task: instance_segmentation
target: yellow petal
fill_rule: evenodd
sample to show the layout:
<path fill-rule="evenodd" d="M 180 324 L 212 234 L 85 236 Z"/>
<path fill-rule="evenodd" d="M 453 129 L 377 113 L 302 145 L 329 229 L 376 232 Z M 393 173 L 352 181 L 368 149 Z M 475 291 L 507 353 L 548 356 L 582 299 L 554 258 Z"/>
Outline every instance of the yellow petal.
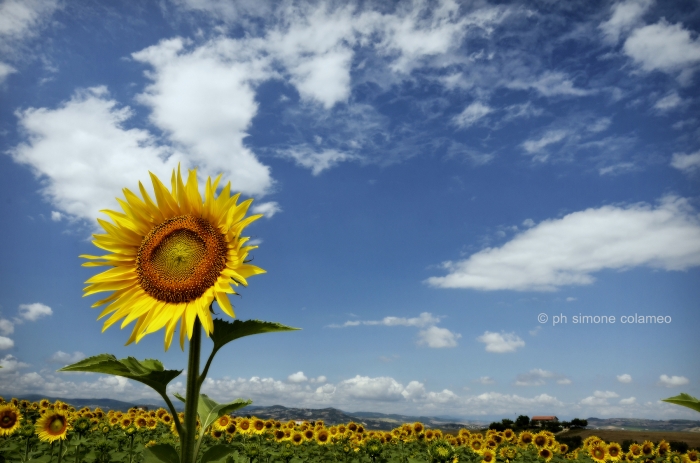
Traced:
<path fill-rule="evenodd" d="M 226 294 L 227 293 L 217 292 L 215 294 L 216 299 L 219 304 L 220 308 L 228 315 L 233 318 L 235 318 L 235 314 L 232 306 Z"/>

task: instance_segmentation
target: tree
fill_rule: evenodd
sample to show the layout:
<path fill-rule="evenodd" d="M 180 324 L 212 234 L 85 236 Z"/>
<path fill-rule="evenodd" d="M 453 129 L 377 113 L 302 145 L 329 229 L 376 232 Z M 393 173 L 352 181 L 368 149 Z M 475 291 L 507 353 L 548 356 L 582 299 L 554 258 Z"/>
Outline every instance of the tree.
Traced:
<path fill-rule="evenodd" d="M 501 432 L 499 431 L 503 431 L 507 428 L 500 422 L 493 422 L 489 425 L 489 429 L 495 430 Z"/>
<path fill-rule="evenodd" d="M 515 424 L 514 421 L 507 418 L 503 418 L 501 422 L 505 430 L 506 429 L 513 429 Z"/>
<path fill-rule="evenodd" d="M 530 420 L 529 416 L 524 415 L 520 415 L 515 421 L 515 426 L 520 429 L 525 429 L 529 428 L 530 424 Z"/>
<path fill-rule="evenodd" d="M 583 419 L 574 418 L 570 423 L 570 429 L 581 429 L 586 428 L 588 424 L 587 420 Z"/>

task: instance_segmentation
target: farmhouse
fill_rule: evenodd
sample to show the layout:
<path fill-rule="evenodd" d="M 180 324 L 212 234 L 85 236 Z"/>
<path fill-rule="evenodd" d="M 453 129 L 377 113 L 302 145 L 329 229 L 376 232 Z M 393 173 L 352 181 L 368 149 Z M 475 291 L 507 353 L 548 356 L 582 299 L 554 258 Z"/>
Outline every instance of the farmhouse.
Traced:
<path fill-rule="evenodd" d="M 557 417 L 548 415 L 546 415 L 541 416 L 533 416 L 530 421 L 549 422 L 557 422 L 559 421 Z"/>

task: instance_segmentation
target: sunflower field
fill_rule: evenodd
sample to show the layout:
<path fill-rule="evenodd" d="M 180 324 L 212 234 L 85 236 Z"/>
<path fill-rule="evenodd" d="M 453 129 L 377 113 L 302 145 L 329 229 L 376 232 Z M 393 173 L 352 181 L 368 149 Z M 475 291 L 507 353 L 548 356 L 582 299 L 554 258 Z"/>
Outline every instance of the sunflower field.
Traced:
<path fill-rule="evenodd" d="M 570 449 L 547 431 L 517 433 L 511 430 L 478 432 L 462 429 L 454 434 L 443 434 L 439 429 L 429 429 L 419 422 L 403 425 L 388 431 L 366 431 L 362 424 L 351 422 L 346 424 L 327 426 L 321 421 L 281 421 L 222 415 L 208 427 L 203 435 L 199 463 L 302 463 L 311 462 L 482 463 L 540 463 L 577 461 L 583 463 L 624 462 L 655 463 L 698 463 L 699 453 L 696 449 L 682 454 L 672 451 L 668 442 L 631 444 L 626 451 L 616 442 L 607 443 L 594 436 L 588 437 L 580 448 Z M 173 457 L 159 454 L 180 445 L 173 417 L 164 408 L 148 411 L 134 407 L 126 412 L 84 408 L 77 410 L 64 402 L 31 402 L 14 398 L 7 402 L 0 397 L 0 462 L 69 463 L 158 463 Z"/>

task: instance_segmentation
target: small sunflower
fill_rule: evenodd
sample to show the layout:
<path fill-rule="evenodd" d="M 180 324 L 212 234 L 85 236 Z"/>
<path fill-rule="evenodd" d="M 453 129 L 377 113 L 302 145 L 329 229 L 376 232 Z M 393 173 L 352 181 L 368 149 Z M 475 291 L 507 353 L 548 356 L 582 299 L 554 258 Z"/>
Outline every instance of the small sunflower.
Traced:
<path fill-rule="evenodd" d="M 286 434 L 284 430 L 280 429 L 276 429 L 273 434 L 275 441 L 280 442 L 284 440 L 286 436 Z"/>
<path fill-rule="evenodd" d="M 229 415 L 225 414 L 220 417 L 214 421 L 213 426 L 215 429 L 222 430 L 226 430 L 227 426 L 232 423 L 233 423 L 233 421 Z"/>
<path fill-rule="evenodd" d="M 517 455 L 517 451 L 515 447 L 509 446 L 503 446 L 499 451 L 501 457 L 505 460 L 513 460 Z"/>
<path fill-rule="evenodd" d="M 69 421 L 67 416 L 62 410 L 55 410 L 50 412 L 45 413 L 42 417 L 38 419 L 35 425 L 35 431 L 41 441 L 52 442 L 58 440 L 65 440 L 69 426 Z"/>
<path fill-rule="evenodd" d="M 304 442 L 304 437 L 301 432 L 295 431 L 294 431 L 291 436 L 291 440 L 295 445 L 299 445 Z"/>
<path fill-rule="evenodd" d="M 0 436 L 8 436 L 12 434 L 20 427 L 20 423 L 22 416 L 19 410 L 15 405 L 9 404 L 0 406 Z"/>
<path fill-rule="evenodd" d="M 533 441 L 534 445 L 539 448 L 543 448 L 547 446 L 548 442 L 548 436 L 542 432 L 541 432 L 539 433 L 538 433 L 534 436 Z"/>
<path fill-rule="evenodd" d="M 312 429 L 307 429 L 303 431 L 302 434 L 304 436 L 305 440 L 310 441 L 314 439 L 315 435 L 315 431 Z"/>
<path fill-rule="evenodd" d="M 265 422 L 262 420 L 257 418 L 253 420 L 252 425 L 252 430 L 257 434 L 264 432 L 265 428 Z"/>
<path fill-rule="evenodd" d="M 661 440 L 658 445 L 656 451 L 656 452 L 659 457 L 666 458 L 670 451 L 671 451 L 670 446 L 670 445 L 667 441 L 663 440 Z"/>
<path fill-rule="evenodd" d="M 483 453 L 486 449 L 485 445 L 484 444 L 481 440 L 476 439 L 472 439 L 469 445 L 472 451 L 476 453 Z"/>
<path fill-rule="evenodd" d="M 107 233 L 94 235 L 93 244 L 111 253 L 103 256 L 80 255 L 89 261 L 83 266 L 107 266 L 112 268 L 87 280 L 84 296 L 102 292 L 113 292 L 110 296 L 95 303 L 93 307 L 108 304 L 97 319 L 110 315 L 104 324 L 103 331 L 123 318 L 122 329 L 132 321 L 136 322 L 127 344 L 140 341 L 145 335 L 165 328 L 165 349 L 169 349 L 176 326 L 180 323 L 180 344 L 184 351 L 185 336 L 192 337 L 195 318 L 199 319 L 208 336 L 214 329 L 209 307 L 215 299 L 230 318 L 235 316 L 227 294 L 236 294 L 231 285 L 247 285 L 247 278 L 266 271 L 248 263 L 247 255 L 255 246 L 244 246 L 248 238 L 240 236 L 243 229 L 263 214 L 245 217 L 252 199 L 236 204 L 240 195 L 231 196 L 229 182 L 216 197 L 216 191 L 220 178 L 207 179 L 203 201 L 199 191 L 196 170 L 191 170 L 185 183 L 178 167 L 177 176 L 173 169 L 170 191 L 152 172 L 151 177 L 156 199 L 155 203 L 140 182 L 139 187 L 142 198 L 124 188 L 125 200 L 117 199 L 124 212 L 104 210 L 114 223 L 97 219 Z"/>
<path fill-rule="evenodd" d="M 247 418 L 242 418 L 237 424 L 239 432 L 242 433 L 247 433 L 251 432 L 251 420 Z"/>
<path fill-rule="evenodd" d="M 683 459 L 680 453 L 676 452 L 677 451 L 673 451 L 671 452 L 670 452 L 667 458 L 668 463 L 683 463 Z"/>
<path fill-rule="evenodd" d="M 628 456 L 632 456 L 633 458 L 637 458 L 642 456 L 642 446 L 636 443 L 632 443 L 629 447 L 628 454 Z"/>
<path fill-rule="evenodd" d="M 561 443 L 558 446 L 558 452 L 563 455 L 567 453 L 569 449 L 567 444 Z"/>
<path fill-rule="evenodd" d="M 690 463 L 697 463 L 700 459 L 700 452 L 697 451 L 699 450 L 691 450 L 687 452 L 683 455 L 683 457 L 684 461 Z"/>
<path fill-rule="evenodd" d="M 315 438 L 317 443 L 323 445 L 324 445 L 330 442 L 330 433 L 325 429 L 320 429 L 316 431 Z"/>

